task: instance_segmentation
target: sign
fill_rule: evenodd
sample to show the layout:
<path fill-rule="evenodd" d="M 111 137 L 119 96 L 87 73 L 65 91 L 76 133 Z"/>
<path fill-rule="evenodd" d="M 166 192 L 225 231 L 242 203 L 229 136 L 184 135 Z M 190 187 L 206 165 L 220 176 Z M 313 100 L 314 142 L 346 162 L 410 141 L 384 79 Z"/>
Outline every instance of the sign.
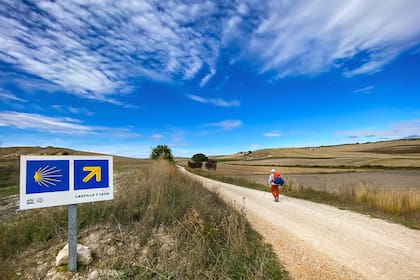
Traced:
<path fill-rule="evenodd" d="M 113 161 L 112 156 L 21 156 L 20 163 L 20 210 L 28 209 L 93 202 L 113 199 Z"/>
<path fill-rule="evenodd" d="M 75 173 L 74 186 L 75 190 L 87 189 L 92 188 L 102 188 L 108 186 L 109 182 L 108 175 L 108 160 L 75 160 L 74 165 L 74 175 Z"/>

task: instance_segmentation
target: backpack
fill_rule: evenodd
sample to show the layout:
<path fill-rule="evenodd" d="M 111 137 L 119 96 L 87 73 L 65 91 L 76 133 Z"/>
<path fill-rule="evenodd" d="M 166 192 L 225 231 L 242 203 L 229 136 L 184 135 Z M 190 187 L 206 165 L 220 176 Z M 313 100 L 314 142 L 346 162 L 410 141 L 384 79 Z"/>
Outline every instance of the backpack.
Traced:
<path fill-rule="evenodd" d="M 274 172 L 273 177 L 273 183 L 277 185 L 283 186 L 284 185 L 284 181 L 282 177 L 281 177 L 279 172 Z"/>

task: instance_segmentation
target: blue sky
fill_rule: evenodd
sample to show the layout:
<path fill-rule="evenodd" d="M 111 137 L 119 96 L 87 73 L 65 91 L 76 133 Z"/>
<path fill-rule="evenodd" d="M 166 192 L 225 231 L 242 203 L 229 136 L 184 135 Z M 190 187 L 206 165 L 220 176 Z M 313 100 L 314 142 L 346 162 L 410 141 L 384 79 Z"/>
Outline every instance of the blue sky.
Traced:
<path fill-rule="evenodd" d="M 55 146 L 135 157 L 148 157 L 152 148 L 159 144 L 169 145 L 174 155 L 189 157 L 196 153 L 213 155 L 275 147 L 299 147 L 361 142 L 420 136 L 420 6 L 417 0 L 334 1 L 330 0 L 300 1 L 156 1 L 28 1 L 0 0 L 0 146 Z"/>

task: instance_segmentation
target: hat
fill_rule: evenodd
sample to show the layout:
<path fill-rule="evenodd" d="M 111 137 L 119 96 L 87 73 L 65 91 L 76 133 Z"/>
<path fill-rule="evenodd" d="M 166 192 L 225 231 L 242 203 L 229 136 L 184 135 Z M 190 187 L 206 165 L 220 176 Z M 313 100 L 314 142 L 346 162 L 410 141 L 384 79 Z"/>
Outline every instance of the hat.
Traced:
<path fill-rule="evenodd" d="M 273 169 L 272 168 L 271 173 L 274 173 L 275 171 L 275 169 Z"/>

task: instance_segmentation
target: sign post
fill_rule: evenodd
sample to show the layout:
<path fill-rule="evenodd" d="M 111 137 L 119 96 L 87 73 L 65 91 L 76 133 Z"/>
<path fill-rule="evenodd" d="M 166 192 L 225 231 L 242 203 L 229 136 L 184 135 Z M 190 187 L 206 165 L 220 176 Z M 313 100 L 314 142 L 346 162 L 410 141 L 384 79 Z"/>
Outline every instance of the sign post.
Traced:
<path fill-rule="evenodd" d="M 76 272 L 77 270 L 77 204 L 73 204 L 68 206 L 68 246 L 69 250 L 68 263 L 68 271 L 72 272 Z"/>
<path fill-rule="evenodd" d="M 69 256 L 68 270 L 73 272 L 77 271 L 77 204 L 82 203 L 109 200 L 113 200 L 113 161 L 112 156 L 21 156 L 20 163 L 20 210 L 32 209 L 39 208 L 64 205 L 68 205 L 68 234 Z"/>

